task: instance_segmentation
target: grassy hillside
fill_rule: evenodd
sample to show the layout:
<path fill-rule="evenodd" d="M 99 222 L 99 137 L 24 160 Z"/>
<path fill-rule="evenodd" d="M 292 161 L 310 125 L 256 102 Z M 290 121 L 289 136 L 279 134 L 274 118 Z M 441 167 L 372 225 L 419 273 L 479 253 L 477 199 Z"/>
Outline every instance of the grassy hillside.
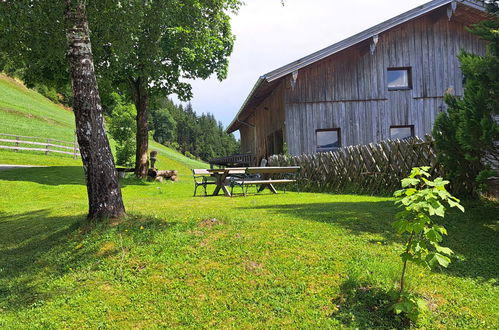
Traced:
<path fill-rule="evenodd" d="M 25 87 L 22 83 L 0 73 L 0 133 L 51 138 L 67 141 L 73 141 L 75 125 L 72 111 L 53 103 L 38 93 Z M 23 152 L 15 153 L 11 151 L 0 149 L 0 164 L 58 165 L 81 165 L 81 160 L 73 160 L 70 156 L 54 155 L 45 156 L 44 154 L 35 152 Z M 175 151 L 151 141 L 150 149 L 159 150 L 159 169 L 177 169 L 183 174 L 189 174 L 189 168 L 206 168 L 206 163 L 190 159 Z M 113 140 L 110 145 L 114 145 Z"/>
<path fill-rule="evenodd" d="M 69 110 L 65 109 L 61 106 L 55 104 L 36 92 L 25 87 L 21 83 L 0 73 L 0 115 L 2 119 L 0 122 L 0 133 L 16 134 L 21 135 L 47 137 L 68 141 L 73 141 L 75 125 L 73 113 Z"/>

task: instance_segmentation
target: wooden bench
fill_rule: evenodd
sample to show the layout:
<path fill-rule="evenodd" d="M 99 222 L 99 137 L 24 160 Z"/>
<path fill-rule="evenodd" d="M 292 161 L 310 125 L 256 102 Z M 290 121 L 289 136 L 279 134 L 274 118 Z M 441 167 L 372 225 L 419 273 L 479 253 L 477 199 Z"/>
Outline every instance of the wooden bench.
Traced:
<path fill-rule="evenodd" d="M 207 194 L 207 185 L 213 184 L 217 184 L 217 182 L 209 179 L 212 178 L 211 173 L 207 171 L 209 170 L 203 169 L 192 169 L 195 187 L 194 192 L 194 196 L 196 196 L 196 194 L 198 186 L 202 186 L 204 189 L 204 193 L 206 197 Z"/>
<path fill-rule="evenodd" d="M 286 174 L 297 173 L 301 167 L 297 166 L 293 166 L 291 167 L 250 167 L 246 168 L 245 172 L 245 176 L 240 179 L 236 179 L 232 181 L 232 187 L 236 184 L 242 187 L 252 185 L 261 185 L 257 191 L 260 192 L 267 188 L 273 193 L 278 193 L 273 184 L 284 184 L 293 183 L 297 181 L 293 179 L 272 179 L 270 176 L 273 174 Z M 243 187 L 243 194 L 247 194 L 246 193 Z"/>

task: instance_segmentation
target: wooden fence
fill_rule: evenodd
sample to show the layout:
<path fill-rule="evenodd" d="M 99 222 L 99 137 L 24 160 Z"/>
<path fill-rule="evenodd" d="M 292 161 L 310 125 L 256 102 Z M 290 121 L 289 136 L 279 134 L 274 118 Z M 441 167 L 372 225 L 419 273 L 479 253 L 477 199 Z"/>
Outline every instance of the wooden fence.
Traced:
<path fill-rule="evenodd" d="M 64 141 L 50 138 L 32 137 L 8 134 L 0 133 L 0 149 L 6 149 L 18 152 L 19 150 L 44 152 L 46 156 L 50 153 L 54 153 L 71 155 L 76 159 L 79 155 L 79 148 L 76 139 L 72 142 Z"/>
<path fill-rule="evenodd" d="M 352 146 L 341 148 L 336 151 L 296 156 L 274 155 L 269 158 L 269 166 L 301 166 L 300 174 L 297 181 L 298 189 L 305 191 L 316 191 L 340 193 L 344 192 L 381 195 L 389 195 L 400 188 L 400 181 L 408 175 L 413 167 L 420 166 L 430 166 L 433 175 L 443 176 L 442 167 L 438 165 L 436 155 L 433 148 L 431 139 L 428 137 L 424 139 L 414 138 L 405 140 L 387 141 L 375 144 Z"/>

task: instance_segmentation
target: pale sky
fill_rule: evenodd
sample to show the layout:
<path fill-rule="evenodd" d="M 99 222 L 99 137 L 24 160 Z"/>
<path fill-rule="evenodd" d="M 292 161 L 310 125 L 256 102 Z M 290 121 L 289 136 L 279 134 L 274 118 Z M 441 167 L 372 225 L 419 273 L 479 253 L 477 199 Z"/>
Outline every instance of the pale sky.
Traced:
<path fill-rule="evenodd" d="M 216 78 L 205 80 L 196 80 L 192 83 L 194 96 L 191 102 L 195 111 L 199 114 L 209 112 L 214 114 L 216 119 L 222 122 L 225 127 L 231 122 L 259 77 L 264 74 L 330 45 L 429 1 L 430 0 L 352 0 L 346 1 L 334 0 L 286 0 L 283 7 L 280 0 L 246 0 L 246 5 L 242 7 L 238 15 L 233 17 L 231 23 L 236 39 L 233 53 L 230 58 L 228 78 L 220 83 Z"/>

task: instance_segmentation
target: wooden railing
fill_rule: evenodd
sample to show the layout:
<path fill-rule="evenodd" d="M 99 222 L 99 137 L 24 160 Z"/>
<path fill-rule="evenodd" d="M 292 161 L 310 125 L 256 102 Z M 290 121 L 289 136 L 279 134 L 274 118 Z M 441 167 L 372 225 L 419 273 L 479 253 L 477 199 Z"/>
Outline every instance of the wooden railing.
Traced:
<path fill-rule="evenodd" d="M 237 154 L 239 155 L 235 155 L 224 157 L 218 158 L 210 160 L 209 162 L 211 165 L 228 166 L 251 166 L 255 165 L 255 156 L 251 154 Z"/>
<path fill-rule="evenodd" d="M 21 150 L 30 151 L 35 151 L 44 152 L 46 156 L 50 153 L 54 153 L 72 155 L 76 159 L 79 154 L 79 148 L 76 139 L 72 142 L 65 141 L 49 138 L 37 137 L 33 137 L 9 134 L 0 133 L 0 149 L 8 149 L 17 152 Z"/>

